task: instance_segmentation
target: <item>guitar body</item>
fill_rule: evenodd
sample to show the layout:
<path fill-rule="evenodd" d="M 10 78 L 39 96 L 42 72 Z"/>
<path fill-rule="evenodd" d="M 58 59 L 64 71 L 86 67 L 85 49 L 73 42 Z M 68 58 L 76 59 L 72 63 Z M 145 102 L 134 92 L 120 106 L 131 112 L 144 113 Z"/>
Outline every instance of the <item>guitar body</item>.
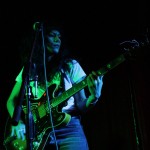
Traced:
<path fill-rule="evenodd" d="M 4 142 L 5 149 L 8 150 L 21 150 L 19 149 L 23 150 L 27 150 L 27 143 L 26 139 L 24 140 L 18 139 L 15 137 L 10 137 L 8 136 Z"/>
<path fill-rule="evenodd" d="M 50 121 L 50 115 L 46 113 L 46 111 L 44 108 L 44 113 L 42 108 L 42 115 L 43 113 L 47 115 L 44 115 L 44 117 L 40 118 L 39 113 L 39 111 L 37 114 L 38 108 L 43 107 L 42 105 L 32 112 L 33 113 L 34 123 L 34 129 L 35 129 L 34 133 L 34 137 L 32 143 L 33 150 L 43 150 L 49 137 L 49 135 L 52 130 L 52 125 Z M 25 134 L 25 140 L 23 140 L 19 139 L 14 136 L 12 137 L 10 136 L 11 132 L 11 128 L 10 126 L 11 124 L 10 119 L 9 119 L 6 125 L 6 127 L 4 145 L 6 149 L 7 150 L 28 150 L 27 147 L 28 147 L 27 143 L 28 143 L 26 136 Z M 58 127 L 68 124 L 71 118 L 71 117 L 69 114 L 60 112 L 57 111 L 57 108 L 52 108 L 51 111 L 54 116 L 52 116 L 53 123 L 53 127 L 57 128 Z"/>

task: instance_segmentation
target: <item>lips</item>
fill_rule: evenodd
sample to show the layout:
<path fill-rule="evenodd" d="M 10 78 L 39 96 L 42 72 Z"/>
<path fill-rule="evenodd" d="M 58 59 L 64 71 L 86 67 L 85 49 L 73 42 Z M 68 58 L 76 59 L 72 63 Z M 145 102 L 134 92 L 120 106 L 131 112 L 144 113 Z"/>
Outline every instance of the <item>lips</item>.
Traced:
<path fill-rule="evenodd" d="M 56 44 L 58 45 L 55 44 L 51 46 L 54 50 L 55 48 L 58 49 L 60 48 L 60 45 Z"/>
<path fill-rule="evenodd" d="M 54 47 L 57 48 L 55 47 L 59 48 L 61 46 L 59 45 L 52 45 L 52 47 Z"/>

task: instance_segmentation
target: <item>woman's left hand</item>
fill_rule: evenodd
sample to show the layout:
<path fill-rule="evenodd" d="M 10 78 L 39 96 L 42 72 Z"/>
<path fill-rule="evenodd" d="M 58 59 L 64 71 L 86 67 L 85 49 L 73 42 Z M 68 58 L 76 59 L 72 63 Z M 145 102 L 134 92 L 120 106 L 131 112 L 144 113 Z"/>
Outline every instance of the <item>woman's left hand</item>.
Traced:
<path fill-rule="evenodd" d="M 96 100 L 97 99 L 100 97 L 103 84 L 103 76 L 98 76 L 95 71 L 92 71 L 87 78 L 87 82 L 90 93 L 93 98 L 94 96 Z"/>

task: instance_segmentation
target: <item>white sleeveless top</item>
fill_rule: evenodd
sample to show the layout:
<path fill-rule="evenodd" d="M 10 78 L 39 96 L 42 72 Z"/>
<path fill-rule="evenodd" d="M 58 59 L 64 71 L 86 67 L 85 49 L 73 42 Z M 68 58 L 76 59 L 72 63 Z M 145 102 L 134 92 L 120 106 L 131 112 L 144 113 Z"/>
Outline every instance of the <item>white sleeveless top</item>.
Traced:
<path fill-rule="evenodd" d="M 86 75 L 80 64 L 75 60 L 72 60 L 72 63 L 69 63 L 70 71 L 71 72 L 66 72 L 66 74 L 67 78 L 64 78 L 65 91 L 66 90 L 67 90 L 72 87 L 73 84 L 77 82 L 82 80 Z M 36 88 L 34 84 L 36 83 L 33 81 L 31 81 L 30 84 L 32 91 L 33 96 L 35 96 L 35 89 L 37 92 L 36 91 L 37 97 L 33 99 L 35 100 L 39 100 L 42 97 L 46 90 L 46 89 L 43 88 L 38 85 L 37 88 Z M 69 110 L 70 111 L 75 110 L 75 108 L 74 97 L 72 96 L 67 100 L 67 104 L 66 106 L 62 108 L 62 112 L 65 112 Z M 53 84 L 59 85 L 60 84 L 60 80 L 57 78 L 60 78 L 60 74 L 56 74 L 54 77 L 54 78 L 51 82 L 47 82 L 47 87 L 48 87 Z M 22 75 L 24 68 L 24 66 L 16 78 L 17 83 L 18 82 L 22 82 Z"/>

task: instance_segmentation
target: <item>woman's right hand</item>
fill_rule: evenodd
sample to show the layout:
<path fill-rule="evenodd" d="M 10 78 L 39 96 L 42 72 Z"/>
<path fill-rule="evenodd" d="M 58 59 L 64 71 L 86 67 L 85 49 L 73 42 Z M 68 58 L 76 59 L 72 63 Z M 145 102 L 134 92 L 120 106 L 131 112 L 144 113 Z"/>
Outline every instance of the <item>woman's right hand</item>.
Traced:
<path fill-rule="evenodd" d="M 26 131 L 25 124 L 21 121 L 20 120 L 17 126 L 11 126 L 11 136 L 15 136 L 20 139 L 25 140 L 25 135 Z"/>

